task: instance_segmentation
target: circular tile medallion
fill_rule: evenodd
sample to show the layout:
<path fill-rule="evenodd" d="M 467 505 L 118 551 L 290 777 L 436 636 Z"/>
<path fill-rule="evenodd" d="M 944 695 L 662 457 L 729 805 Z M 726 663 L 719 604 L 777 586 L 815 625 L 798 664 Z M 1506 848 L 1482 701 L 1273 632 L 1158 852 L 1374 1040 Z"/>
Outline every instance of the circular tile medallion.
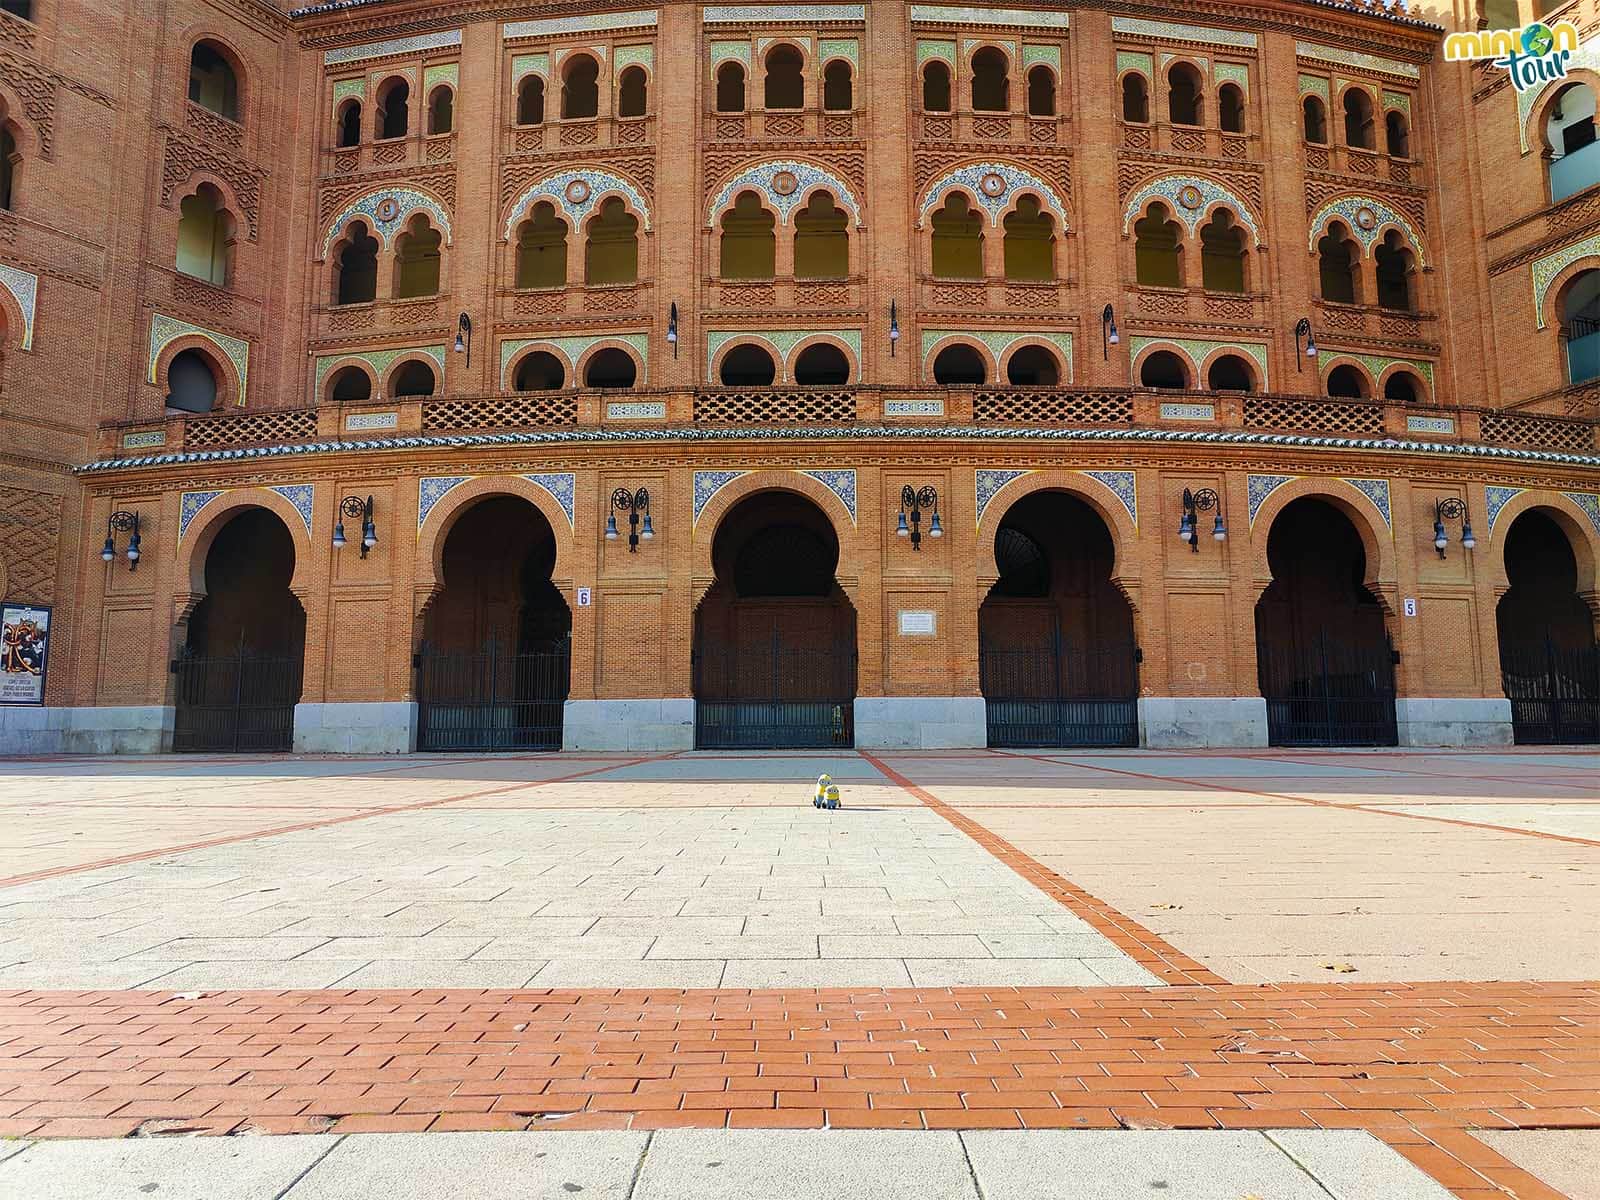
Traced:
<path fill-rule="evenodd" d="M 586 181 L 581 179 L 573 179 L 567 186 L 564 194 L 569 202 L 575 204 L 581 204 L 588 199 L 591 193 L 590 187 Z"/>
<path fill-rule="evenodd" d="M 775 192 L 781 196 L 788 196 L 794 194 L 799 188 L 799 179 L 793 172 L 785 170 L 777 172 L 773 177 L 772 185 Z"/>
<path fill-rule="evenodd" d="M 1201 190 L 1193 184 L 1189 184 L 1180 189 L 1177 196 L 1178 201 L 1183 207 L 1192 211 L 1200 208 L 1204 200 Z"/>
<path fill-rule="evenodd" d="M 990 172 L 982 177 L 979 185 L 984 194 L 992 198 L 998 198 L 1004 195 L 1007 189 L 1007 184 L 1003 176 L 994 172 Z"/>

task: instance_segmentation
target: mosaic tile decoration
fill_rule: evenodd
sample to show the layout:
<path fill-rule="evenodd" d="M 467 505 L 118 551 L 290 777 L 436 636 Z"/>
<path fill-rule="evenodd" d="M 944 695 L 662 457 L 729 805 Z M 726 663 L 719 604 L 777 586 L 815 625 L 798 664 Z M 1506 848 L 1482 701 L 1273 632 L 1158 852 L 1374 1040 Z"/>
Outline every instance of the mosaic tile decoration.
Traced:
<path fill-rule="evenodd" d="M 1568 492 L 1562 492 L 1564 496 L 1582 510 L 1597 533 L 1600 533 L 1600 495 Z"/>
<path fill-rule="evenodd" d="M 776 211 L 781 223 L 787 224 L 794 209 L 803 207 L 812 192 L 820 188 L 828 190 L 836 202 L 849 213 L 858 228 L 862 225 L 860 206 L 846 182 L 836 174 L 809 163 L 783 159 L 764 162 L 745 169 L 728 181 L 713 199 L 708 211 L 708 228 L 714 228 L 718 215 L 739 191 L 752 187 L 760 192 L 765 203 Z M 788 194 L 780 193 L 775 184 L 776 176 L 786 173 L 793 175 L 796 185 Z"/>
<path fill-rule="evenodd" d="M 1485 488 L 1486 508 L 1487 536 L 1492 534 L 1496 523 L 1503 508 L 1513 499 L 1527 489 L 1512 487 L 1490 485 Z"/>
<path fill-rule="evenodd" d="M 803 330 L 719 330 L 707 331 L 707 377 L 713 377 L 713 365 L 719 353 L 729 344 L 742 341 L 753 341 L 765 344 L 774 354 L 778 361 L 780 381 L 787 381 L 790 376 L 790 362 L 797 348 L 805 342 L 821 337 L 831 337 L 844 343 L 853 353 L 852 374 L 858 373 L 862 349 L 862 332 L 858 329 L 807 329 Z"/>
<path fill-rule="evenodd" d="M 1045 343 L 1055 347 L 1060 353 L 1065 364 L 1065 382 L 1072 382 L 1074 368 L 1073 351 L 1073 335 L 1067 332 L 1049 331 L 969 330 L 923 330 L 921 336 L 921 349 L 924 374 L 931 379 L 934 354 L 947 339 L 968 339 L 984 345 L 990 352 L 997 369 L 1004 363 L 1005 355 L 1019 343 Z"/>
<path fill-rule="evenodd" d="M 1015 42 L 1009 39 L 991 38 L 987 39 L 969 38 L 964 40 L 962 45 L 963 55 L 969 57 L 976 51 L 985 46 L 994 46 L 1004 50 L 1009 59 L 1015 59 L 1017 52 L 1017 47 Z"/>
<path fill-rule="evenodd" d="M 1002 470 L 981 468 L 976 470 L 976 504 L 975 527 L 981 527 L 985 510 L 1000 490 L 1016 479 L 1032 473 L 1027 470 Z"/>
<path fill-rule="evenodd" d="M 234 366 L 239 382 L 237 404 L 242 407 L 246 401 L 250 346 L 248 341 L 201 327 L 190 322 L 156 312 L 151 317 L 148 371 L 148 382 L 154 384 L 158 382 L 159 357 L 168 345 L 182 337 L 196 335 L 212 343 Z"/>
<path fill-rule="evenodd" d="M 386 374 L 395 363 L 402 358 L 420 355 L 430 358 L 436 364 L 438 381 L 442 385 L 445 374 L 447 353 L 445 345 L 394 348 L 372 351 L 356 351 L 320 356 L 315 361 L 314 392 L 321 397 L 324 382 L 329 372 L 338 365 L 360 361 L 368 367 L 376 381 L 375 391 L 381 391 Z"/>
<path fill-rule="evenodd" d="M 1545 298 L 1554 280 L 1567 266 L 1586 258 L 1600 256 L 1600 233 L 1561 248 L 1535 260 L 1530 268 L 1537 328 L 1541 330 L 1546 328 Z"/>
<path fill-rule="evenodd" d="M 1137 530 L 1138 524 L 1138 511 L 1135 472 L 1130 470 L 1115 471 L 1109 470 L 1084 470 L 1077 473 L 1093 479 L 1105 486 L 1114 494 L 1127 512 Z"/>
<path fill-rule="evenodd" d="M 1258 43 L 1257 34 L 1243 31 L 1219 29 L 1178 23 L 1154 21 L 1136 18 L 1112 17 L 1112 32 L 1172 41 L 1184 41 L 1211 45 L 1255 48 Z"/>
<path fill-rule="evenodd" d="M 1252 475 L 1247 476 L 1248 517 L 1250 526 L 1253 526 L 1260 509 L 1269 496 L 1279 488 L 1295 480 L 1297 476 L 1283 475 Z"/>
<path fill-rule="evenodd" d="M 450 219 L 441 203 L 433 196 L 411 187 L 388 187 L 373 191 L 348 204 L 333 218 L 326 231 L 319 260 L 324 260 L 336 239 L 341 235 L 347 222 L 358 216 L 363 218 L 382 240 L 385 249 L 391 249 L 394 235 L 418 212 L 425 212 L 443 236 L 445 244 L 453 244 L 453 234 Z M 376 210 L 387 201 L 394 201 L 394 214 L 390 220 L 380 220 Z"/>
<path fill-rule="evenodd" d="M 556 500 L 566 515 L 570 528 L 575 527 L 575 473 L 542 473 L 524 475 L 523 478 L 542 488 Z"/>
<path fill-rule="evenodd" d="M 1336 218 L 1341 219 L 1361 245 L 1365 254 L 1370 254 L 1374 245 L 1393 227 L 1398 227 L 1406 238 L 1417 257 L 1419 268 L 1426 266 L 1424 242 L 1409 219 L 1386 202 L 1370 195 L 1347 195 L 1323 205 L 1311 219 L 1308 247 L 1314 253 L 1318 240 L 1323 236 L 1327 221 Z M 1357 217 L 1363 209 L 1370 210 L 1374 218 L 1369 228 L 1364 228 Z"/>
<path fill-rule="evenodd" d="M 450 30 L 328 50 L 323 57 L 325 65 L 330 66 L 407 53 L 419 53 L 423 51 L 461 45 L 463 33 L 459 30 Z"/>
<path fill-rule="evenodd" d="M 1526 90 L 1516 93 L 1518 132 L 1521 153 L 1525 155 L 1530 152 L 1531 146 L 1529 138 L 1529 118 L 1542 96 L 1554 80 L 1542 80 Z M 1574 68 L 1584 68 L 1594 71 L 1600 71 L 1600 33 L 1582 42 L 1567 62 L 1569 73 Z"/>
<path fill-rule="evenodd" d="M 1203 363 L 1216 351 L 1225 350 L 1244 355 L 1255 363 L 1260 373 L 1260 388 L 1264 391 L 1270 390 L 1267 344 L 1237 341 L 1174 338 L 1162 336 L 1132 335 L 1129 340 L 1130 362 L 1136 362 L 1145 349 L 1154 346 L 1175 347 L 1188 359 L 1197 376 Z"/>
<path fill-rule="evenodd" d="M 858 39 L 820 39 L 818 43 L 817 56 L 819 61 L 825 64 L 834 58 L 843 58 L 852 64 L 858 70 L 860 66 L 860 44 Z"/>
<path fill-rule="evenodd" d="M 301 516 L 308 536 L 311 534 L 314 497 L 314 485 L 310 484 L 272 486 L 269 490 L 281 496 L 291 504 Z"/>
<path fill-rule="evenodd" d="M 1411 110 L 1411 99 L 1409 95 L 1385 90 L 1382 93 L 1382 102 L 1384 110 L 1398 110 L 1404 113 L 1409 117 Z"/>
<path fill-rule="evenodd" d="M 562 170 L 533 184 L 520 193 L 512 205 L 504 227 L 502 240 L 510 241 L 515 227 L 540 200 L 547 200 L 566 217 L 573 235 L 581 233 L 583 223 L 610 196 L 620 196 L 640 217 L 643 230 L 648 233 L 652 227 L 651 211 L 647 200 L 635 184 L 615 173 L 597 168 Z M 581 199 L 573 200 L 573 183 L 582 183 Z"/>
<path fill-rule="evenodd" d="M 713 497 L 731 482 L 751 472 L 744 470 L 717 470 L 701 471 L 697 470 L 694 474 L 693 487 L 693 523 L 697 525 L 701 515 L 706 506 Z"/>
<path fill-rule="evenodd" d="M 527 347 L 533 346 L 554 351 L 565 360 L 569 375 L 575 372 L 578 364 L 589 349 L 602 342 L 619 342 L 628 346 L 636 352 L 643 367 L 640 374 L 639 386 L 646 386 L 648 374 L 649 335 L 644 333 L 611 333 L 603 334 L 548 337 L 504 340 L 500 343 L 501 351 L 500 364 L 503 386 L 509 390 L 511 384 L 505 379 L 507 368 L 514 357 Z"/>
<path fill-rule="evenodd" d="M 1326 77 L 1304 73 L 1300 73 L 1298 77 L 1299 93 L 1303 96 L 1308 93 L 1318 95 L 1326 104 L 1331 103 L 1329 81 Z"/>
<path fill-rule="evenodd" d="M 857 478 L 855 469 L 821 469 L 819 470 L 805 470 L 797 472 L 818 481 L 839 497 L 849 514 L 853 525 L 858 522 L 857 501 Z"/>
<path fill-rule="evenodd" d="M 536 74 L 547 80 L 550 76 L 550 57 L 548 53 L 542 52 L 537 54 L 518 55 L 513 58 L 512 71 L 513 88 L 517 87 L 523 78 L 530 74 Z"/>
<path fill-rule="evenodd" d="M 663 401 L 613 402 L 606 404 L 606 420 L 656 420 L 665 419 L 667 415 L 667 404 Z"/>
<path fill-rule="evenodd" d="M 384 83 L 390 79 L 399 78 L 405 79 L 414 89 L 416 85 L 416 74 L 414 68 L 408 66 L 383 68 L 371 72 L 369 78 L 372 87 L 376 90 Z"/>
<path fill-rule="evenodd" d="M 1159 417 L 1164 420 L 1201 421 L 1214 421 L 1216 417 L 1215 405 L 1207 403 L 1173 403 L 1169 402 L 1160 404 Z"/>
<path fill-rule="evenodd" d="M 1051 67 L 1059 73 L 1061 69 L 1061 52 L 1059 46 L 1048 46 L 1024 45 L 1022 59 L 1024 67 L 1030 67 L 1041 63 Z"/>
<path fill-rule="evenodd" d="M 810 56 L 812 52 L 812 39 L 808 36 L 795 35 L 779 37 L 775 36 L 765 36 L 757 38 L 756 49 L 758 54 L 764 55 L 768 47 L 778 42 L 792 43 L 802 47 L 806 55 Z"/>
<path fill-rule="evenodd" d="M 714 68 L 725 61 L 739 61 L 748 67 L 751 63 L 752 55 L 750 43 L 744 41 L 736 42 L 725 41 L 711 43 L 711 63 Z"/>
<path fill-rule="evenodd" d="M 1297 57 L 1336 64 L 1340 64 L 1412 79 L 1420 79 L 1420 70 L 1417 65 L 1340 48 L 1324 46 L 1298 40 L 1295 44 Z"/>
<path fill-rule="evenodd" d="M 333 101 L 335 105 L 350 97 L 356 97 L 364 100 L 366 95 L 366 78 L 362 77 L 357 79 L 348 79 L 339 81 L 334 84 L 333 95 Z"/>
<path fill-rule="evenodd" d="M 1119 50 L 1116 55 L 1116 72 L 1119 76 L 1128 71 L 1133 71 L 1143 75 L 1148 79 L 1153 76 L 1153 60 L 1151 54 Z"/>
<path fill-rule="evenodd" d="M 0 264 L 0 285 L 13 297 L 23 313 L 21 349 L 31 352 L 37 306 L 38 276 L 9 265 Z"/>
<path fill-rule="evenodd" d="M 917 42 L 917 60 L 919 68 L 935 58 L 948 63 L 953 69 L 957 58 L 955 42 L 920 38 Z"/>
<path fill-rule="evenodd" d="M 917 226 L 921 229 L 928 214 L 942 205 L 951 189 L 961 189 L 974 205 L 989 215 L 992 226 L 997 228 L 1015 193 L 1020 190 L 1035 194 L 1041 201 L 1043 207 L 1053 212 L 1061 224 L 1063 234 L 1071 227 L 1067 206 L 1054 186 L 1031 171 L 1011 163 L 986 161 L 966 165 L 946 172 L 931 183 L 919 208 Z M 983 185 L 996 179 L 1001 185 L 991 194 Z"/>
<path fill-rule="evenodd" d="M 1218 62 L 1213 69 L 1213 78 L 1218 85 L 1231 82 L 1239 86 L 1247 98 L 1249 94 L 1249 68 L 1243 64 Z"/>
<path fill-rule="evenodd" d="M 866 22 L 866 4 L 787 4 L 759 5 L 707 6 L 702 10 L 703 24 L 819 23 L 826 22 Z"/>
<path fill-rule="evenodd" d="M 1434 364 L 1425 360 L 1394 358 L 1335 351 L 1329 351 L 1321 363 L 1324 378 L 1340 361 L 1355 360 L 1370 372 L 1374 382 L 1381 380 L 1383 373 L 1392 367 L 1399 366 L 1413 370 L 1424 378 L 1431 390 L 1434 383 Z"/>
<path fill-rule="evenodd" d="M 419 533 L 435 505 L 450 491 L 460 485 L 470 481 L 474 477 L 468 476 L 455 476 L 451 477 L 424 477 L 419 480 L 419 497 L 417 525 Z"/>
<path fill-rule="evenodd" d="M 1362 493 L 1371 501 L 1381 514 L 1392 535 L 1393 529 L 1391 510 L 1391 498 L 1390 485 L 1388 479 L 1358 478 L 1344 478 L 1343 481 Z"/>
<path fill-rule="evenodd" d="M 633 28 L 654 27 L 658 22 L 658 10 L 638 10 L 622 12 L 605 12 L 571 17 L 534 19 L 505 23 L 502 28 L 502 40 L 506 41 L 534 37 L 542 37 Z"/>
<path fill-rule="evenodd" d="M 1017 26 L 1065 30 L 1070 27 L 1070 13 L 1063 11 L 1047 11 L 986 7 L 915 5 L 910 6 L 912 23 L 963 24 Z"/>
<path fill-rule="evenodd" d="M 1208 57 L 1189 53 L 1185 53 L 1181 55 L 1169 52 L 1162 52 L 1159 56 L 1159 66 L 1164 70 L 1171 63 L 1181 57 L 1185 60 L 1197 63 L 1205 71 L 1210 71 L 1210 61 Z"/>
<path fill-rule="evenodd" d="M 1406 428 L 1408 433 L 1425 433 L 1445 435 L 1454 435 L 1456 431 L 1456 421 L 1449 417 L 1440 417 L 1408 415 Z"/>
<path fill-rule="evenodd" d="M 450 63 L 429 66 L 424 69 L 423 90 L 425 94 L 430 92 L 436 86 L 441 83 L 448 84 L 453 88 L 459 88 L 459 63 Z"/>
<path fill-rule="evenodd" d="M 557 66 L 569 55 L 576 53 L 588 53 L 593 55 L 603 64 L 607 58 L 607 47 L 600 45 L 592 46 L 572 46 L 559 48 L 553 51 L 554 62 Z"/>
<path fill-rule="evenodd" d="M 224 494 L 222 490 L 184 492 L 180 499 L 179 527 L 178 536 L 180 542 L 185 535 L 189 526 L 202 509 L 216 498 Z"/>
<path fill-rule="evenodd" d="M 1134 191 L 1125 209 L 1123 231 L 1127 234 L 1149 200 L 1161 198 L 1171 214 L 1186 226 L 1190 235 L 1195 236 L 1201 223 L 1210 219 L 1213 208 L 1218 205 L 1226 206 L 1242 226 L 1248 228 L 1257 247 L 1261 244 L 1261 231 L 1251 210 L 1240 197 L 1215 181 L 1199 176 L 1180 174 L 1170 174 L 1151 179 Z M 1180 200 L 1180 195 L 1189 195 L 1191 187 L 1199 202 L 1192 208 Z"/>
<path fill-rule="evenodd" d="M 644 67 L 647 72 L 653 72 L 654 60 L 654 45 L 632 45 L 617 48 L 614 58 L 614 69 L 619 72 L 626 67 L 636 65 Z"/>

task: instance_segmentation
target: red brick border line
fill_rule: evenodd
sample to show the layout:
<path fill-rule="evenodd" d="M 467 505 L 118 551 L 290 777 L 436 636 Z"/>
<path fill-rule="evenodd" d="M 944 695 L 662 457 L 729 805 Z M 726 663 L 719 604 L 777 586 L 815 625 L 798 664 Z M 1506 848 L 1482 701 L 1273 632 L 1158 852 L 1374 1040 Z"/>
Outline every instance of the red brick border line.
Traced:
<path fill-rule="evenodd" d="M 1057 873 L 916 784 L 870 753 L 861 752 L 861 756 L 890 780 L 973 839 L 988 852 L 1095 929 L 1122 951 L 1166 984 L 1226 984 L 1226 980 L 1140 924 Z"/>

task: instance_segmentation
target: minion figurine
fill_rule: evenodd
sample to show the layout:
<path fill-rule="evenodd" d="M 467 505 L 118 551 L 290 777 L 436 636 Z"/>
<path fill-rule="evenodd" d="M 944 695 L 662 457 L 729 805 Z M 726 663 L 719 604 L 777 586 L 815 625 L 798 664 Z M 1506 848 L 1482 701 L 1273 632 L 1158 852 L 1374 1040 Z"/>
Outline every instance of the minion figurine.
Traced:
<path fill-rule="evenodd" d="M 840 793 L 837 786 L 831 783 L 826 788 L 824 800 L 822 806 L 829 810 L 838 810 L 841 806 Z"/>
<path fill-rule="evenodd" d="M 827 799 L 828 790 L 833 787 L 831 777 L 825 773 L 818 776 L 813 802 L 814 807 L 819 809 L 823 808 Z M 836 795 L 838 789 L 834 788 Z"/>

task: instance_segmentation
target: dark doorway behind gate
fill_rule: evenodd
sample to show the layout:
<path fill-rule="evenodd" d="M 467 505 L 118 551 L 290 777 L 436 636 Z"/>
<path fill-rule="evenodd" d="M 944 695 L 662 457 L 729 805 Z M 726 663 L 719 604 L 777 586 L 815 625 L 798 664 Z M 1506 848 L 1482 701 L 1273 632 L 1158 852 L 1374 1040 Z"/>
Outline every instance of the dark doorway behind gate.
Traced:
<path fill-rule="evenodd" d="M 424 621 L 424 640 L 417 657 L 418 747 L 426 751 L 554 750 L 561 748 L 564 707 L 570 688 L 571 613 L 551 579 L 556 545 L 549 523 L 535 506 L 517 497 L 499 496 L 482 500 L 461 515 L 446 537 L 442 565 L 443 590 L 430 607 Z"/>

